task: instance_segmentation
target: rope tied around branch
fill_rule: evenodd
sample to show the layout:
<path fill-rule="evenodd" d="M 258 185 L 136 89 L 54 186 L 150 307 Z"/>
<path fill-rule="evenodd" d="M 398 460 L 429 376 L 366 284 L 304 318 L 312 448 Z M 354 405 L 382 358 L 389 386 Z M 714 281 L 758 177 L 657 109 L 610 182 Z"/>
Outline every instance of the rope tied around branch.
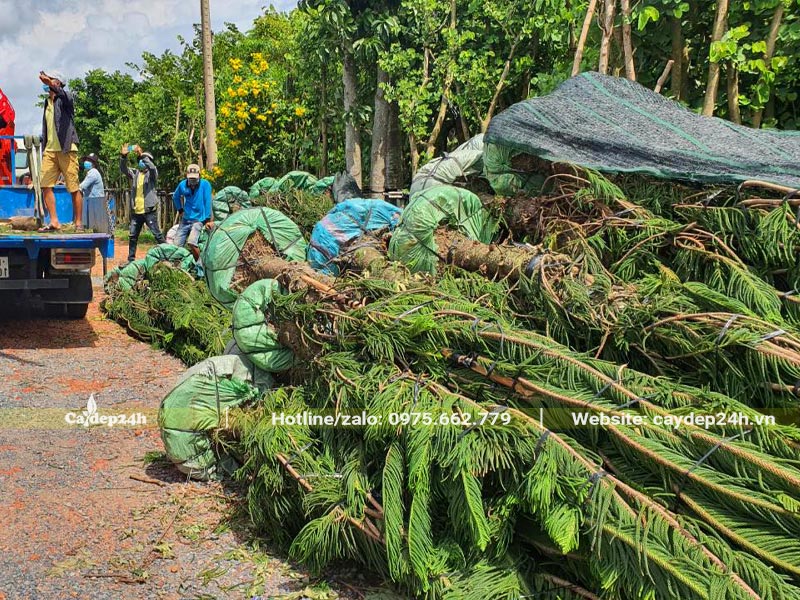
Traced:
<path fill-rule="evenodd" d="M 675 502 L 671 510 L 675 513 L 677 510 L 677 504 L 680 499 L 682 491 L 690 474 L 699 467 L 715 452 L 721 447 L 727 443 L 733 441 L 752 430 L 740 432 L 732 436 L 720 440 L 688 469 L 683 474 L 679 484 L 675 490 Z"/>

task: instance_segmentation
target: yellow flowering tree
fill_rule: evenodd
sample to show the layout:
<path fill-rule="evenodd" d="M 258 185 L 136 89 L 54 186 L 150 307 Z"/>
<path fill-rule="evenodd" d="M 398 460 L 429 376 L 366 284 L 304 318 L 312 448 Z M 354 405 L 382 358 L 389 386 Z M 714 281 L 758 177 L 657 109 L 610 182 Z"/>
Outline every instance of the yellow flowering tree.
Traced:
<path fill-rule="evenodd" d="M 284 65 L 275 63 L 262 51 L 252 51 L 228 58 L 218 77 L 218 138 L 221 150 L 221 163 L 226 173 L 226 180 L 243 185 L 251 183 L 265 174 L 278 174 L 301 166 L 298 162 L 298 143 L 306 138 L 310 111 L 299 96 L 287 94 L 287 73 Z"/>

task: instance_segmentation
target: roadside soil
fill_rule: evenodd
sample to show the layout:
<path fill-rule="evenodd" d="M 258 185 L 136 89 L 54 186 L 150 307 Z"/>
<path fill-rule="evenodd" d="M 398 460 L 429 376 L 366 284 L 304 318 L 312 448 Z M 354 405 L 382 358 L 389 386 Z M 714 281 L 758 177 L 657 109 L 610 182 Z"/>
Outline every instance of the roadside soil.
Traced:
<path fill-rule="evenodd" d="M 358 574 L 348 573 L 336 581 L 320 582 L 253 539 L 242 513 L 241 493 L 227 486 L 186 481 L 165 459 L 155 417 L 159 402 L 185 367 L 175 358 L 131 338 L 118 324 L 105 319 L 98 308 L 103 296 L 100 264 L 94 270 L 95 298 L 84 320 L 52 320 L 19 308 L 0 307 L 0 349 L 0 600 L 85 598 L 94 600 L 159 599 L 268 598 L 305 590 L 294 598 L 358 598 Z M 147 425 L 116 427 L 69 425 L 64 415 L 84 411 L 91 396 L 100 415 L 145 414 Z M 124 260 L 128 241 L 118 240 L 116 254 Z M 139 254 L 143 256 L 149 246 L 140 243 Z M 317 597 L 315 590 L 328 588 L 332 590 Z"/>

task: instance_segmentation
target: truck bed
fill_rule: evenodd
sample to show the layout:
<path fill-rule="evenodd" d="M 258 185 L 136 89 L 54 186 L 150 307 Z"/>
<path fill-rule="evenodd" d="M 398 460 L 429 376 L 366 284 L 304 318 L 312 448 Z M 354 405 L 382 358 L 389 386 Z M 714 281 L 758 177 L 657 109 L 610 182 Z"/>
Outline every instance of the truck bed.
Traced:
<path fill-rule="evenodd" d="M 0 231 L 0 248 L 9 248 L 26 249 L 30 260 L 37 260 L 40 250 L 47 248 L 78 248 L 83 249 L 94 248 L 98 249 L 102 258 L 104 276 L 107 270 L 107 258 L 113 257 L 114 249 L 114 239 L 110 234 L 100 233 L 65 233 L 55 232 L 51 233 L 27 232 L 20 231 L 4 232 Z"/>

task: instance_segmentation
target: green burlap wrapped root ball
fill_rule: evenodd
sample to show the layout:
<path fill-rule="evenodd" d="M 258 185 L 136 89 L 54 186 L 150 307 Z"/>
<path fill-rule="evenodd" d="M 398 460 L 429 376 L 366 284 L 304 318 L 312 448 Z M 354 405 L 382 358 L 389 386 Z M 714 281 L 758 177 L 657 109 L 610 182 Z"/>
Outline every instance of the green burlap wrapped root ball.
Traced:
<path fill-rule="evenodd" d="M 221 221 L 234 212 L 243 209 L 251 207 L 250 197 L 247 192 L 235 186 L 227 186 L 216 193 L 213 198 L 212 203 L 212 210 L 215 221 Z"/>
<path fill-rule="evenodd" d="M 158 258 L 148 255 L 143 258 L 135 260 L 124 266 L 113 269 L 107 274 L 104 280 L 104 288 L 107 294 L 111 294 L 118 290 L 124 291 L 129 290 L 140 280 L 146 275 L 150 268 L 159 262 Z"/>
<path fill-rule="evenodd" d="M 293 189 L 297 189 L 310 192 L 316 195 L 321 195 L 330 188 L 334 180 L 334 176 L 330 176 L 318 179 L 310 173 L 303 171 L 292 171 L 287 173 L 278 179 L 271 177 L 266 177 L 256 182 L 249 190 L 249 198 L 254 199 L 263 194 L 268 193 L 286 192 Z"/>
<path fill-rule="evenodd" d="M 311 190 L 318 180 L 315 176 L 310 173 L 303 171 L 290 171 L 272 184 L 271 188 L 267 191 L 272 192 L 288 191 L 292 189 Z"/>
<path fill-rule="evenodd" d="M 318 179 L 309 189 L 310 192 L 316 195 L 321 195 L 330 189 L 333 184 L 335 177 L 333 176 L 329 176 Z"/>
<path fill-rule="evenodd" d="M 162 400 L 159 410 L 158 422 L 167 456 L 181 472 L 193 478 L 202 480 L 215 479 L 239 467 L 231 457 L 215 449 L 210 432 L 225 426 L 227 410 L 258 398 L 261 390 L 271 387 L 273 381 L 269 375 L 256 370 L 254 366 L 241 356 L 225 355 L 206 359 L 186 371 L 176 385 Z"/>
<path fill-rule="evenodd" d="M 285 371 L 294 365 L 294 357 L 292 351 L 281 345 L 276 332 L 268 320 L 267 310 L 272 302 L 273 294 L 280 294 L 280 286 L 275 280 L 263 279 L 252 284 L 239 296 L 233 307 L 233 335 L 239 350 L 245 354 L 259 369 L 273 373 Z"/>
<path fill-rule="evenodd" d="M 255 199 L 263 193 L 268 192 L 277 180 L 273 177 L 264 177 L 251 186 L 248 194 L 250 199 Z"/>
<path fill-rule="evenodd" d="M 107 294 L 111 294 L 118 290 L 129 290 L 140 280 L 157 264 L 161 262 L 166 262 L 195 276 L 196 264 L 190 252 L 184 248 L 178 247 L 168 243 L 164 243 L 151 248 L 144 258 L 135 260 L 125 266 L 117 267 L 108 272 L 104 279 L 104 289 Z"/>
<path fill-rule="evenodd" d="M 179 247 L 172 244 L 164 243 L 151 248 L 146 254 L 146 258 L 152 258 L 159 262 L 167 262 L 174 266 L 191 274 L 195 274 L 196 264 L 194 258 L 189 250 L 183 247 Z"/>
<path fill-rule="evenodd" d="M 467 190 L 450 186 L 435 186 L 414 194 L 401 216 L 400 222 L 393 234 L 389 247 L 389 258 L 405 263 L 413 272 L 435 272 L 439 261 L 447 252 L 447 248 L 439 249 L 434 239 L 434 234 L 439 226 L 447 226 L 458 231 L 471 239 L 485 243 L 490 243 L 496 233 L 498 224 L 483 207 L 479 197 Z"/>
<path fill-rule="evenodd" d="M 227 307 L 231 308 L 238 296 L 250 284 L 263 278 L 259 273 L 259 263 L 276 256 L 292 261 L 305 261 L 307 244 L 298 227 L 280 211 L 264 207 L 240 210 L 229 216 L 214 230 L 202 252 L 202 260 L 209 289 L 214 298 Z"/>

